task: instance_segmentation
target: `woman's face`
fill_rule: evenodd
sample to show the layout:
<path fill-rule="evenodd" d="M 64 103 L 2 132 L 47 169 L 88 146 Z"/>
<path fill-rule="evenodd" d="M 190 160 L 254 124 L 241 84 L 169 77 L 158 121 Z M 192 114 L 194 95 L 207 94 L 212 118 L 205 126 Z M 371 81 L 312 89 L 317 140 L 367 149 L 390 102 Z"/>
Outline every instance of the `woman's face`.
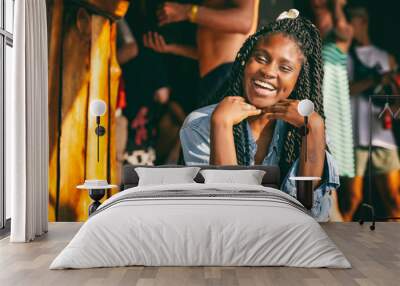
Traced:
<path fill-rule="evenodd" d="M 303 54 L 295 41 L 288 37 L 278 33 L 261 39 L 257 44 L 245 67 L 244 74 L 244 95 L 247 99 L 249 103 L 259 108 L 270 106 L 281 100 L 289 97 L 295 86 L 301 70 L 303 61 Z"/>

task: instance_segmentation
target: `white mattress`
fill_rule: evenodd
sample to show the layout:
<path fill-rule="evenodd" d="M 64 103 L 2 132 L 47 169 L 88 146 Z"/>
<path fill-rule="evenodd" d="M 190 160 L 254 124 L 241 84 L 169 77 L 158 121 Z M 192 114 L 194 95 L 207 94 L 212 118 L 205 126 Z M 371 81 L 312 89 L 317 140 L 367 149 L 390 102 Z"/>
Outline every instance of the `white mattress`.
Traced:
<path fill-rule="evenodd" d="M 51 264 L 49 269 L 107 267 L 135 265 L 156 266 L 280 266 L 350 268 L 350 264 L 320 226 L 295 199 L 278 190 L 261 186 L 224 184 L 180 184 L 178 185 L 150 186 L 137 187 L 118 193 L 105 202 L 99 209 L 81 228 L 72 240 Z M 179 189 L 173 197 L 134 197 L 138 195 L 156 194 Z M 227 192 L 232 194 L 220 198 L 215 192 Z M 253 197 L 251 191 L 262 192 L 260 197 Z M 200 197 L 189 194 L 207 194 Z"/>

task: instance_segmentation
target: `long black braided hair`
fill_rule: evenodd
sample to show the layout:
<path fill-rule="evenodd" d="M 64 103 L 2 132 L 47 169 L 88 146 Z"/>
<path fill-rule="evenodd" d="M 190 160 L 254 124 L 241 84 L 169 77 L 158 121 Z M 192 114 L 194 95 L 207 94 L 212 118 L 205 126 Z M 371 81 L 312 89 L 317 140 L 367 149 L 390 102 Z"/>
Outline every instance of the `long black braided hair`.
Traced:
<path fill-rule="evenodd" d="M 244 96 L 243 83 L 243 78 L 245 66 L 249 60 L 256 45 L 259 41 L 273 34 L 282 34 L 291 38 L 297 43 L 304 56 L 304 61 L 295 87 L 288 99 L 298 99 L 296 100 L 309 99 L 314 103 L 316 111 L 324 120 L 322 92 L 323 68 L 321 52 L 321 38 L 318 30 L 309 20 L 299 16 L 293 20 L 288 18 L 275 21 L 264 27 L 248 38 L 243 45 L 240 50 L 233 65 L 229 79 L 222 86 L 209 103 L 217 103 L 227 96 Z M 279 164 L 282 174 L 286 174 L 294 161 L 299 155 L 301 143 L 301 136 L 299 130 L 294 126 L 287 124 L 288 126 L 282 150 L 281 159 Z M 249 139 L 246 130 L 246 119 L 233 127 L 234 139 L 238 165 L 250 165 Z"/>

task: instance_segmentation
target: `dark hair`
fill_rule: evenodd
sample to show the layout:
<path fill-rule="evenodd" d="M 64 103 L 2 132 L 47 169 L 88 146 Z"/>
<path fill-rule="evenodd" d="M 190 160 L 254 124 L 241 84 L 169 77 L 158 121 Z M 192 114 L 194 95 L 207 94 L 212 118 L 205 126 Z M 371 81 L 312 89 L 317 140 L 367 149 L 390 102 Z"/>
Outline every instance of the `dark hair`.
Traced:
<path fill-rule="evenodd" d="M 243 45 L 240 50 L 233 65 L 229 79 L 224 84 L 220 90 L 214 96 L 210 103 L 215 103 L 220 101 L 223 97 L 230 96 L 244 96 L 243 85 L 243 77 L 245 66 L 252 55 L 253 49 L 260 40 L 272 34 L 282 34 L 291 38 L 297 43 L 304 55 L 304 62 L 295 87 L 289 98 L 300 100 L 307 98 L 314 102 L 316 112 L 324 119 L 322 92 L 323 68 L 321 52 L 321 38 L 318 30 L 309 20 L 302 17 L 298 17 L 294 19 L 283 19 L 275 21 L 264 27 L 248 38 Z M 279 165 L 284 177 L 299 154 L 301 143 L 301 136 L 298 129 L 291 125 L 287 124 L 288 126 L 281 157 Z M 238 165 L 250 165 L 249 139 L 246 130 L 246 119 L 233 127 L 234 138 Z"/>

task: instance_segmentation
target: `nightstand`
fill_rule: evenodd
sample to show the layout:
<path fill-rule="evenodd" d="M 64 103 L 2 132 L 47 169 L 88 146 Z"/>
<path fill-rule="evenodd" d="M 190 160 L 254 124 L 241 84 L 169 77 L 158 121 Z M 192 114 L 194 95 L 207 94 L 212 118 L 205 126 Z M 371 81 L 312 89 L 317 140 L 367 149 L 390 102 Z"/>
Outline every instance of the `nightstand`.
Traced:
<path fill-rule="evenodd" d="M 85 189 L 89 191 L 89 195 L 93 202 L 89 207 L 88 210 L 89 216 L 96 211 L 99 206 L 101 205 L 100 201 L 103 197 L 104 196 L 107 189 L 117 188 L 119 186 L 115 185 L 111 185 L 105 180 L 85 180 L 85 183 L 77 186 L 77 189 Z"/>

